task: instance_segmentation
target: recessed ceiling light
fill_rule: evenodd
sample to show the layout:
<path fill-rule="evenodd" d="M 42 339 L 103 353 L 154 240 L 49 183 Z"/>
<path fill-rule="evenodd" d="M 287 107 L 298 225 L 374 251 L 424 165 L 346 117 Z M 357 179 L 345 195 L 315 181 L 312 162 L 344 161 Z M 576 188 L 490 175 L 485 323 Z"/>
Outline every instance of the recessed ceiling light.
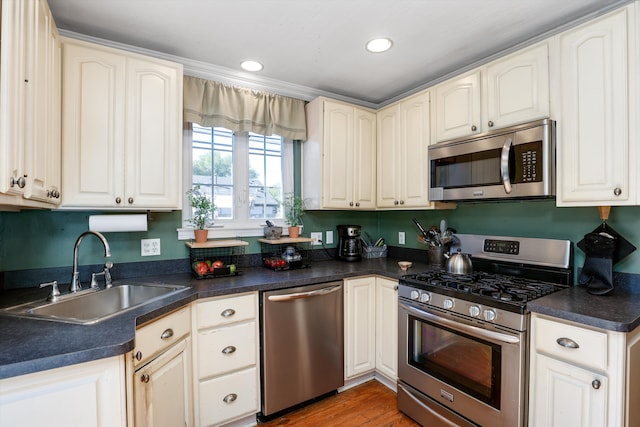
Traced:
<path fill-rule="evenodd" d="M 384 52 L 388 50 L 392 47 L 392 40 L 388 38 L 378 38 L 370 40 L 366 44 L 366 49 L 371 52 L 376 53 Z"/>
<path fill-rule="evenodd" d="M 244 61 L 240 64 L 243 69 L 247 71 L 251 71 L 253 72 L 260 71 L 263 69 L 263 65 L 260 63 L 256 61 L 250 60 L 246 60 L 248 61 Z"/>

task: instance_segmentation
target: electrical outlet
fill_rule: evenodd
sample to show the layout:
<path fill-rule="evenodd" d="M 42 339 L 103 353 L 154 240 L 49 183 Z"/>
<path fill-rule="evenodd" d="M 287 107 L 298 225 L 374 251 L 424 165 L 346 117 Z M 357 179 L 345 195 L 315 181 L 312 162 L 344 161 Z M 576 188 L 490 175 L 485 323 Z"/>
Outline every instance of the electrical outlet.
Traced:
<path fill-rule="evenodd" d="M 158 237 L 153 239 L 141 239 L 141 256 L 157 256 L 161 254 L 161 241 Z"/>
<path fill-rule="evenodd" d="M 322 232 L 311 232 L 310 235 L 311 239 L 315 239 L 314 240 L 312 243 L 312 245 L 321 245 L 322 243 Z"/>
<path fill-rule="evenodd" d="M 405 232 L 399 232 L 398 235 L 398 243 L 401 245 L 405 245 Z"/>
<path fill-rule="evenodd" d="M 326 230 L 326 235 L 325 244 L 330 245 L 334 243 L 333 236 L 333 231 L 331 230 L 327 231 Z"/>

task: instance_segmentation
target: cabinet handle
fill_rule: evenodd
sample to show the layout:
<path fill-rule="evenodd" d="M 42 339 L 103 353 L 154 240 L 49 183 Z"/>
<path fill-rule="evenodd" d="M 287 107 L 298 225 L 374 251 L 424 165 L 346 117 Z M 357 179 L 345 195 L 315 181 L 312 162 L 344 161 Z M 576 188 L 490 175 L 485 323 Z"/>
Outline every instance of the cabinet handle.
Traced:
<path fill-rule="evenodd" d="M 230 317 L 234 315 L 235 314 L 235 310 L 233 309 L 225 309 L 221 314 L 222 317 Z"/>
<path fill-rule="evenodd" d="M 623 193 L 622 192 L 621 188 L 617 187 L 616 187 L 613 192 L 615 196 L 619 196 Z"/>
<path fill-rule="evenodd" d="M 10 180 L 10 186 L 13 187 L 16 185 L 20 188 L 24 188 L 26 184 L 26 179 L 25 181 L 26 175 L 23 176 L 16 179 L 13 176 Z"/>
<path fill-rule="evenodd" d="M 475 132 L 477 130 L 477 126 L 476 125 L 472 125 L 471 127 L 471 131 Z"/>
<path fill-rule="evenodd" d="M 601 384 L 601 383 L 597 378 L 596 380 L 592 381 L 592 385 L 593 389 L 598 390 L 600 388 Z"/>
<path fill-rule="evenodd" d="M 556 341 L 558 344 L 566 348 L 575 349 L 579 348 L 579 345 L 573 340 L 569 338 L 566 338 L 562 337 L 564 338 L 558 338 Z"/>
<path fill-rule="evenodd" d="M 493 127 L 494 126 L 494 122 L 493 121 L 489 121 L 488 124 L 489 127 Z"/>
<path fill-rule="evenodd" d="M 396 206 L 400 203 L 396 200 L 394 202 L 395 207 Z"/>
<path fill-rule="evenodd" d="M 161 335 L 161 339 L 168 339 L 174 336 L 174 332 L 171 328 L 167 328 Z"/>
<path fill-rule="evenodd" d="M 128 203 L 131 204 L 133 204 L 134 200 L 133 197 L 129 197 L 128 199 Z"/>
<path fill-rule="evenodd" d="M 404 205 L 405 201 L 404 203 L 404 200 L 401 200 L 400 203 L 400 205 Z"/>
<path fill-rule="evenodd" d="M 234 402 L 237 398 L 238 397 L 237 394 L 233 393 L 226 395 L 223 399 L 224 402 L 226 403 L 230 403 Z"/>
<path fill-rule="evenodd" d="M 115 202 L 117 203 L 115 204 L 120 204 L 122 200 L 120 197 L 116 197 Z"/>
<path fill-rule="evenodd" d="M 236 351 L 236 347 L 234 346 L 228 346 L 222 349 L 222 351 L 223 354 L 230 354 L 235 352 Z"/>
<path fill-rule="evenodd" d="M 150 379 L 149 375 L 145 373 L 146 374 L 142 374 L 140 377 L 141 382 L 146 383 L 148 383 Z"/>
<path fill-rule="evenodd" d="M 134 359 L 138 361 L 142 360 L 143 356 L 141 352 L 142 351 L 137 351 L 134 356 Z"/>
<path fill-rule="evenodd" d="M 358 207 L 360 206 L 360 203 L 358 202 L 356 202 L 355 206 Z"/>
<path fill-rule="evenodd" d="M 355 206 L 354 205 L 353 202 L 350 202 L 349 205 L 351 207 Z"/>

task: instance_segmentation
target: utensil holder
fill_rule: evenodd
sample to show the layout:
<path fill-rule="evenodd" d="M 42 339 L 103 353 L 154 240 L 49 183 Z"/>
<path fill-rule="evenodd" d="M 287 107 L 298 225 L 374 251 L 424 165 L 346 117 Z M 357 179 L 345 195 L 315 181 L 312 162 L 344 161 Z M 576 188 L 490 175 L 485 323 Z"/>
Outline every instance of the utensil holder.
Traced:
<path fill-rule="evenodd" d="M 429 265 L 433 267 L 442 268 L 444 265 L 445 260 L 444 253 L 444 246 L 438 246 L 436 247 L 431 247 L 427 250 L 428 260 Z"/>

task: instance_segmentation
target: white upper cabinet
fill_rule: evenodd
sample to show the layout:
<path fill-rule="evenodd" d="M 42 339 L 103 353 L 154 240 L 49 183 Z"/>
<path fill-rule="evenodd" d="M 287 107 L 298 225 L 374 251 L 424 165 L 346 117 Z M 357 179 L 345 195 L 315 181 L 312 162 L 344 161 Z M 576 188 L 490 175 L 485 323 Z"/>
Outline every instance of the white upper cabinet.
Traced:
<path fill-rule="evenodd" d="M 302 192 L 308 209 L 375 209 L 376 150 L 376 115 L 372 111 L 349 104 L 320 97 L 306 105 L 308 140 L 303 144 L 302 167 Z"/>
<path fill-rule="evenodd" d="M 506 127 L 516 124 L 549 117 L 549 53 L 548 44 L 544 42 L 495 61 L 486 66 L 486 92 L 483 98 L 486 103 L 484 110 L 486 114 L 483 122 L 486 126 L 486 130 Z"/>
<path fill-rule="evenodd" d="M 63 53 L 64 72 L 63 77 L 62 176 L 64 192 L 61 206 L 71 208 L 156 209 L 181 209 L 182 99 L 182 69 L 181 65 L 76 40 L 64 38 Z"/>
<path fill-rule="evenodd" d="M 428 160 L 428 148 L 430 140 L 429 111 L 430 93 L 425 91 L 380 110 L 377 114 L 378 133 L 377 150 L 378 159 L 377 178 L 377 207 L 382 208 L 428 208 L 433 207 L 428 198 L 429 175 Z"/>
<path fill-rule="evenodd" d="M 561 92 L 557 100 L 558 130 L 557 156 L 558 160 L 557 206 L 630 205 L 637 203 L 638 184 L 636 175 L 638 144 L 637 128 L 638 124 L 638 50 L 635 21 L 637 2 L 558 35 L 556 39 L 558 50 L 555 60 L 554 77 Z"/>
<path fill-rule="evenodd" d="M 50 207 L 60 202 L 60 77 L 61 72 L 60 41 L 55 23 L 45 0 L 14 1 L 2 0 L 2 11 L 0 65 L 0 203 L 28 207 Z"/>
<path fill-rule="evenodd" d="M 435 104 L 433 114 L 435 142 L 447 141 L 542 118 L 549 117 L 549 59 L 548 44 L 543 42 L 517 52 L 434 86 Z"/>
<path fill-rule="evenodd" d="M 437 85 L 434 89 L 435 97 L 434 123 L 435 127 L 435 141 L 439 142 L 458 138 L 482 132 L 481 119 L 481 104 L 480 71 L 476 70 Z"/>

